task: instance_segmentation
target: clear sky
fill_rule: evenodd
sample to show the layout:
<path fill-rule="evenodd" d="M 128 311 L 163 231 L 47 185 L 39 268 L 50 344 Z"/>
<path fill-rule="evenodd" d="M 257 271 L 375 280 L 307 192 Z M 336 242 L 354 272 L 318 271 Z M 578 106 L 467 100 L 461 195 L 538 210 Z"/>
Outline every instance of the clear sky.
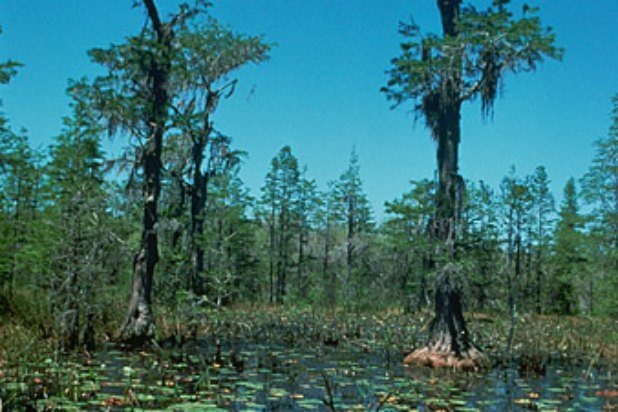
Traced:
<path fill-rule="evenodd" d="M 257 196 L 273 155 L 287 143 L 321 188 L 339 176 L 347 166 L 353 145 L 359 154 L 364 187 L 378 217 L 383 216 L 383 203 L 398 197 L 409 188 L 409 180 L 432 177 L 435 166 L 435 147 L 421 121 L 415 127 L 409 105 L 393 110 L 379 90 L 386 82 L 390 59 L 399 54 L 398 22 L 412 17 L 426 31 L 438 31 L 439 17 L 433 0 L 214 0 L 211 14 L 241 33 L 265 35 L 266 41 L 277 43 L 268 62 L 237 71 L 240 83 L 233 98 L 221 102 L 215 118 L 216 128 L 233 137 L 235 146 L 249 153 L 240 176 Z M 495 189 L 513 164 L 521 176 L 532 172 L 537 165 L 545 165 L 552 181 L 552 190 L 559 199 L 566 179 L 584 175 L 594 155 L 593 141 L 608 134 L 611 95 L 618 93 L 618 0 L 528 0 L 529 4 L 539 6 L 543 23 L 553 26 L 566 53 L 563 62 L 546 61 L 535 73 L 506 77 L 503 97 L 497 102 L 493 119 L 482 121 L 478 102 L 464 107 L 460 153 L 461 174 L 467 179 L 488 181 Z M 94 77 L 101 69 L 90 63 L 85 52 L 92 47 L 104 47 L 140 30 L 146 15 L 127 0 L 0 0 L 0 60 L 11 58 L 25 64 L 11 84 L 0 89 L 4 112 L 15 129 L 26 127 L 33 146 L 46 147 L 61 130 L 61 118 L 69 113 L 65 91 L 68 78 Z M 158 0 L 163 14 L 175 10 L 176 0 Z M 118 151 L 126 143 L 121 138 L 105 145 L 109 151 Z M 520 11 L 523 1 L 513 0 L 514 10 Z M 489 0 L 474 0 L 472 4 L 485 5 Z"/>

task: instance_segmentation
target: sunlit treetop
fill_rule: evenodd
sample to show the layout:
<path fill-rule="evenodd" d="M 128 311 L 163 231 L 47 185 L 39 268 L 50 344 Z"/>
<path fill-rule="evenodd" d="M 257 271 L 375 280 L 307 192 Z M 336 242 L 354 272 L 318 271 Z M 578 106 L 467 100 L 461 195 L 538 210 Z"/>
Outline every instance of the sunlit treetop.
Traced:
<path fill-rule="evenodd" d="M 504 75 L 508 72 L 517 73 L 535 70 L 538 64 L 548 58 L 560 60 L 563 54 L 563 49 L 555 45 L 555 35 L 551 27 L 544 27 L 537 14 L 538 8 L 524 5 L 518 18 L 507 7 L 511 0 L 496 0 L 488 8 L 481 10 L 472 5 L 458 7 L 457 15 L 453 16 L 454 25 L 450 28 L 443 14 L 442 18 L 445 34 L 441 36 L 432 33 L 424 34 L 415 22 L 400 23 L 400 32 L 405 38 L 401 45 L 401 55 L 392 60 L 392 68 L 387 72 L 390 76 L 388 83 L 382 90 L 396 107 L 409 99 L 414 102 L 414 112 L 425 117 L 428 127 L 432 130 L 432 115 L 443 104 L 457 104 L 480 97 L 483 116 L 491 115 L 494 103 L 502 86 Z"/>

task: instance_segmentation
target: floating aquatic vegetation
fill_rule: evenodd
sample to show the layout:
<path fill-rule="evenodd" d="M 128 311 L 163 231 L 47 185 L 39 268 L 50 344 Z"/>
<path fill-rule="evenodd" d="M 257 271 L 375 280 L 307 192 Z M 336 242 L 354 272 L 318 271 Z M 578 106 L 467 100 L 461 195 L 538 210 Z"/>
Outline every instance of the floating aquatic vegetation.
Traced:
<path fill-rule="evenodd" d="M 121 410 L 126 408 L 156 410 L 310 410 L 410 410 L 485 411 L 518 410 L 599 410 L 616 408 L 618 403 L 617 369 L 610 356 L 612 352 L 611 325 L 596 320 L 531 318 L 517 331 L 515 350 L 507 359 L 501 351 L 505 324 L 499 319 L 472 326 L 490 343 L 484 348 L 494 359 L 496 367 L 484 374 L 405 368 L 400 364 L 404 353 L 422 340 L 422 326 L 397 313 L 369 314 L 320 313 L 295 309 L 288 312 L 279 309 L 266 311 L 230 311 L 219 314 L 223 327 L 216 330 L 206 323 L 197 341 L 184 347 L 158 348 L 143 352 L 126 352 L 110 346 L 90 356 L 80 355 L 65 356 L 48 350 L 20 358 L 3 360 L 0 364 L 0 397 L 4 410 Z M 542 362 L 542 372 L 521 367 Z M 588 335 L 585 340 L 578 335 L 582 331 Z"/>

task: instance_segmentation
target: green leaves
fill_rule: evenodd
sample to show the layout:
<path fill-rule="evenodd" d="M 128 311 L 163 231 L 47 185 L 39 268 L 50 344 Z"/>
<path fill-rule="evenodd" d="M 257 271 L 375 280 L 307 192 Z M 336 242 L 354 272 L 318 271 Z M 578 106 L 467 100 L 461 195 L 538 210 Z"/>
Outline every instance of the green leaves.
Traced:
<path fill-rule="evenodd" d="M 203 22 L 199 22 L 186 27 L 177 33 L 176 38 L 177 46 L 174 64 L 177 66 L 176 77 L 179 87 L 188 86 L 197 80 L 202 87 L 211 87 L 216 82 L 228 76 L 231 72 L 248 63 L 259 63 L 267 59 L 272 45 L 264 42 L 262 36 L 248 36 L 234 32 L 223 26 L 214 18 L 210 16 Z M 198 78 L 194 77 L 199 74 Z"/>
<path fill-rule="evenodd" d="M 13 76 L 17 75 L 17 68 L 22 67 L 24 64 L 11 60 L 7 60 L 7 61 L 0 63 L 0 84 L 7 84 Z"/>
<path fill-rule="evenodd" d="M 422 99 L 436 93 L 443 99 L 447 99 L 446 85 L 450 85 L 458 100 L 462 102 L 480 97 L 483 116 L 490 115 L 506 71 L 516 73 L 535 70 L 538 64 L 548 58 L 560 60 L 565 50 L 555 45 L 555 35 L 550 27 L 543 27 L 536 8 L 525 7 L 521 17 L 516 19 L 507 8 L 509 0 L 499 0 L 483 11 L 471 6 L 462 8 L 456 21 L 455 36 L 439 36 L 432 34 L 423 35 L 416 24 L 400 24 L 400 32 L 406 39 L 401 45 L 402 55 L 392 60 L 392 68 L 387 72 L 391 78 L 382 90 L 395 106 L 412 99 L 416 112 L 425 116 L 429 115 Z"/>
<path fill-rule="evenodd" d="M 15 76 L 17 72 L 17 68 L 21 67 L 24 65 L 14 60 L 8 60 L 0 63 L 0 84 L 7 84 L 13 76 Z M 0 25 L 0 35 L 2 32 L 2 28 Z"/>

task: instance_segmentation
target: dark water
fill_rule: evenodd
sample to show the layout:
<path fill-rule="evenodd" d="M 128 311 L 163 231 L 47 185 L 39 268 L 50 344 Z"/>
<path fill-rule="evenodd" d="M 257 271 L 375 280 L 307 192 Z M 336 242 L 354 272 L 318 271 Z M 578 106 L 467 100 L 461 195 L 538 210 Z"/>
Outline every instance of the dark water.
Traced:
<path fill-rule="evenodd" d="M 246 410 L 267 411 L 324 410 L 509 411 L 547 410 L 568 411 L 589 411 L 618 410 L 616 371 L 599 365 L 571 362 L 551 362 L 539 371 L 521 370 L 516 362 L 510 367 L 497 367 L 483 374 L 471 374 L 404 368 L 401 363 L 404 354 L 386 350 L 370 351 L 359 347 L 297 346 L 246 344 L 230 344 L 218 346 L 206 341 L 199 341 L 195 346 L 181 350 L 164 350 L 157 353 L 130 353 L 112 349 L 100 353 L 90 360 L 78 359 L 58 361 L 49 359 L 42 365 L 21 365 L 19 373 L 7 373 L 0 382 L 5 386 L 0 392 L 5 410 L 52 410 L 57 409 L 80 410 L 217 410 Z"/>

